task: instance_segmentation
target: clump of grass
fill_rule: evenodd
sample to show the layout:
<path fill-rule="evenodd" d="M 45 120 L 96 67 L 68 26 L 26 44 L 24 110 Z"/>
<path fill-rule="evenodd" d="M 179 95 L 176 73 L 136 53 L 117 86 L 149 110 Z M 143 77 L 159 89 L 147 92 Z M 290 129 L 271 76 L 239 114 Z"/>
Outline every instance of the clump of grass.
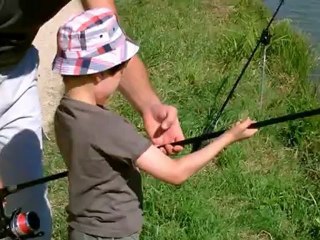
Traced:
<path fill-rule="evenodd" d="M 281 64 L 279 63 L 280 59 L 273 59 L 274 68 L 279 67 L 278 71 L 286 74 L 290 76 L 293 76 L 297 79 L 305 79 L 308 74 L 314 66 L 315 60 L 314 55 L 311 49 L 311 46 L 307 38 L 300 36 L 303 35 L 295 31 L 291 25 L 289 20 L 284 20 L 275 25 L 273 29 L 273 43 L 269 49 L 271 55 L 280 56 L 287 60 Z M 300 60 L 303 59 L 303 61 Z"/>

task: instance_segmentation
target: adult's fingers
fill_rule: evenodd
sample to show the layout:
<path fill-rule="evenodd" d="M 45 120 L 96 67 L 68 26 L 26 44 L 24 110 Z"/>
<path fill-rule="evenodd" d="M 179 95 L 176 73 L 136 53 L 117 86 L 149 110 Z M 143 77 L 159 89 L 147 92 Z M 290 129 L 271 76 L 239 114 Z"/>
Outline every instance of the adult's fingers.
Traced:
<path fill-rule="evenodd" d="M 177 145 L 175 146 L 173 146 L 173 153 L 176 153 L 174 154 L 181 152 L 183 150 L 183 146 Z"/>
<path fill-rule="evenodd" d="M 166 115 L 161 124 L 161 128 L 164 130 L 166 130 L 170 128 L 174 123 L 177 119 L 177 112 L 176 108 L 175 108 L 171 106 L 166 106 Z"/>

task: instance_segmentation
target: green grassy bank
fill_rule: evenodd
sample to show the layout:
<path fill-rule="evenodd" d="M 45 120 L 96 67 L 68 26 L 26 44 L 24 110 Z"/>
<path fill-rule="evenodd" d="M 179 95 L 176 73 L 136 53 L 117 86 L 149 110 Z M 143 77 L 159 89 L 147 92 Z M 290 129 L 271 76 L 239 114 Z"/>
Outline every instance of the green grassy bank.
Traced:
<path fill-rule="evenodd" d="M 295 239 L 299 240 L 320 239 L 320 163 L 320 124 L 319 118 L 311 118 L 303 121 L 297 121 L 264 128 L 254 138 L 231 146 L 220 155 L 215 164 L 211 164 L 181 187 L 173 187 L 144 176 L 145 201 L 145 225 L 141 239 L 173 240 L 196 239 L 202 240 L 255 239 Z M 153 84 L 164 101 L 178 107 L 181 124 L 187 138 L 200 134 L 204 126 L 221 105 L 256 42 L 270 15 L 259 0 L 161 0 L 119 0 L 119 8 L 122 23 L 127 33 L 141 45 L 141 56 L 148 66 Z M 259 91 L 261 75 L 261 50 L 256 56 L 239 85 L 232 100 L 218 123 L 217 129 L 228 126 L 241 118 L 249 116 L 259 121 L 273 117 L 314 108 L 318 105 L 315 94 L 306 77 L 313 64 L 312 54 L 308 49 L 308 42 L 292 30 L 289 22 L 281 21 L 272 26 L 272 41 L 267 50 L 268 58 L 263 108 L 259 109 Z M 67 203 L 67 186 L 65 180 L 49 183 L 49 196 L 53 206 L 54 222 L 54 239 L 66 239 L 65 207 Z M 65 167 L 53 141 L 45 144 L 46 174 L 62 171 Z M 144 127 L 139 117 L 121 97 L 117 96 L 114 100 L 112 107 L 132 121 L 141 131 Z"/>

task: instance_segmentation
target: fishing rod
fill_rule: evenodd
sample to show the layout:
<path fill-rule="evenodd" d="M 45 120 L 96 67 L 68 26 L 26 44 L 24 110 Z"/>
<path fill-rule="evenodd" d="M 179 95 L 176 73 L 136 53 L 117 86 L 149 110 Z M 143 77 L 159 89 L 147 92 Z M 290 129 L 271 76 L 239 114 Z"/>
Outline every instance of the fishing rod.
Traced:
<path fill-rule="evenodd" d="M 8 195 L 33 186 L 41 184 L 68 176 L 68 170 L 60 173 L 41 178 L 27 182 L 15 185 L 7 186 L 1 189 L 0 190 L 0 238 L 10 237 L 17 240 L 32 238 L 43 236 L 44 232 L 37 232 L 40 227 L 40 220 L 38 216 L 35 212 L 22 212 L 20 208 L 16 210 L 12 213 L 11 217 L 7 217 L 5 213 L 3 203 Z M 249 128 L 260 128 L 272 125 L 294 120 L 313 116 L 320 115 L 320 108 L 311 110 L 292 114 L 291 114 L 269 119 L 254 123 L 249 126 Z M 209 133 L 179 141 L 171 143 L 173 146 L 177 145 L 184 146 L 189 144 L 200 143 L 203 141 L 218 137 L 227 130 L 220 130 L 220 131 Z M 165 147 L 163 145 L 158 147 Z"/>
<path fill-rule="evenodd" d="M 257 128 L 257 129 L 268 126 L 285 122 L 299 119 L 313 116 L 320 115 L 320 108 L 319 108 L 311 110 L 287 115 L 286 115 L 279 117 L 269 119 L 254 123 L 249 126 L 249 128 L 253 129 Z M 202 135 L 190 138 L 184 140 L 171 143 L 169 143 L 173 146 L 174 146 L 178 145 L 183 146 L 196 143 L 197 144 L 201 144 L 202 141 L 205 141 L 210 139 L 215 138 L 221 135 L 226 131 L 228 131 L 226 129 L 218 131 L 204 134 L 202 134 Z M 164 148 L 164 145 L 160 146 Z"/>
<path fill-rule="evenodd" d="M 285 115 L 278 117 L 269 119 L 254 123 L 248 127 L 252 129 L 257 128 L 257 129 L 289 121 L 320 115 L 320 108 L 315 109 L 291 114 Z M 8 195 L 27 188 L 40 184 L 66 177 L 68 174 L 68 170 L 60 173 L 52 175 L 38 179 L 27 182 L 21 184 L 9 186 L 0 189 L 0 198 L 4 198 Z M 170 145 L 174 146 L 178 145 L 183 146 L 207 140 L 218 137 L 226 131 L 226 129 L 218 131 L 204 134 L 194 137 L 189 138 L 181 141 L 170 143 Z M 157 147 L 160 148 L 166 146 L 162 145 Z"/>
<path fill-rule="evenodd" d="M 284 3 L 284 0 L 280 0 L 280 1 L 276 10 L 273 14 L 266 27 L 266 28 L 263 29 L 259 39 L 256 45 L 244 66 L 241 71 L 233 86 L 224 102 L 223 103 L 220 109 L 213 120 L 208 123 L 203 132 L 203 134 L 205 134 L 209 132 L 215 126 L 225 109 L 227 105 L 231 99 L 239 83 L 248 67 L 256 53 L 260 45 L 262 44 L 266 46 L 270 43 L 271 39 L 271 35 L 269 31 L 269 29 L 271 25 L 276 17 L 281 7 Z M 192 151 L 193 152 L 197 150 L 201 147 L 201 143 L 195 143 L 197 144 L 193 144 Z"/>

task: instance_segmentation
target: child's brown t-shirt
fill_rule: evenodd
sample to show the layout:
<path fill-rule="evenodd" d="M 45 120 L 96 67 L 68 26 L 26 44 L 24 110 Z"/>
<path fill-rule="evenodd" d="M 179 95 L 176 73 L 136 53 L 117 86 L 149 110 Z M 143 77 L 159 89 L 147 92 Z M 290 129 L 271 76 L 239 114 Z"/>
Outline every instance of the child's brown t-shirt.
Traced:
<path fill-rule="evenodd" d="M 55 114 L 54 123 L 57 144 L 69 171 L 69 204 L 67 208 L 69 225 L 73 228 L 88 234 L 104 237 L 124 237 L 140 231 L 142 226 L 142 196 L 141 177 L 135 166 L 135 160 L 150 147 L 151 142 L 137 132 L 135 128 L 122 117 L 102 107 L 91 105 L 65 97 L 61 101 Z"/>

